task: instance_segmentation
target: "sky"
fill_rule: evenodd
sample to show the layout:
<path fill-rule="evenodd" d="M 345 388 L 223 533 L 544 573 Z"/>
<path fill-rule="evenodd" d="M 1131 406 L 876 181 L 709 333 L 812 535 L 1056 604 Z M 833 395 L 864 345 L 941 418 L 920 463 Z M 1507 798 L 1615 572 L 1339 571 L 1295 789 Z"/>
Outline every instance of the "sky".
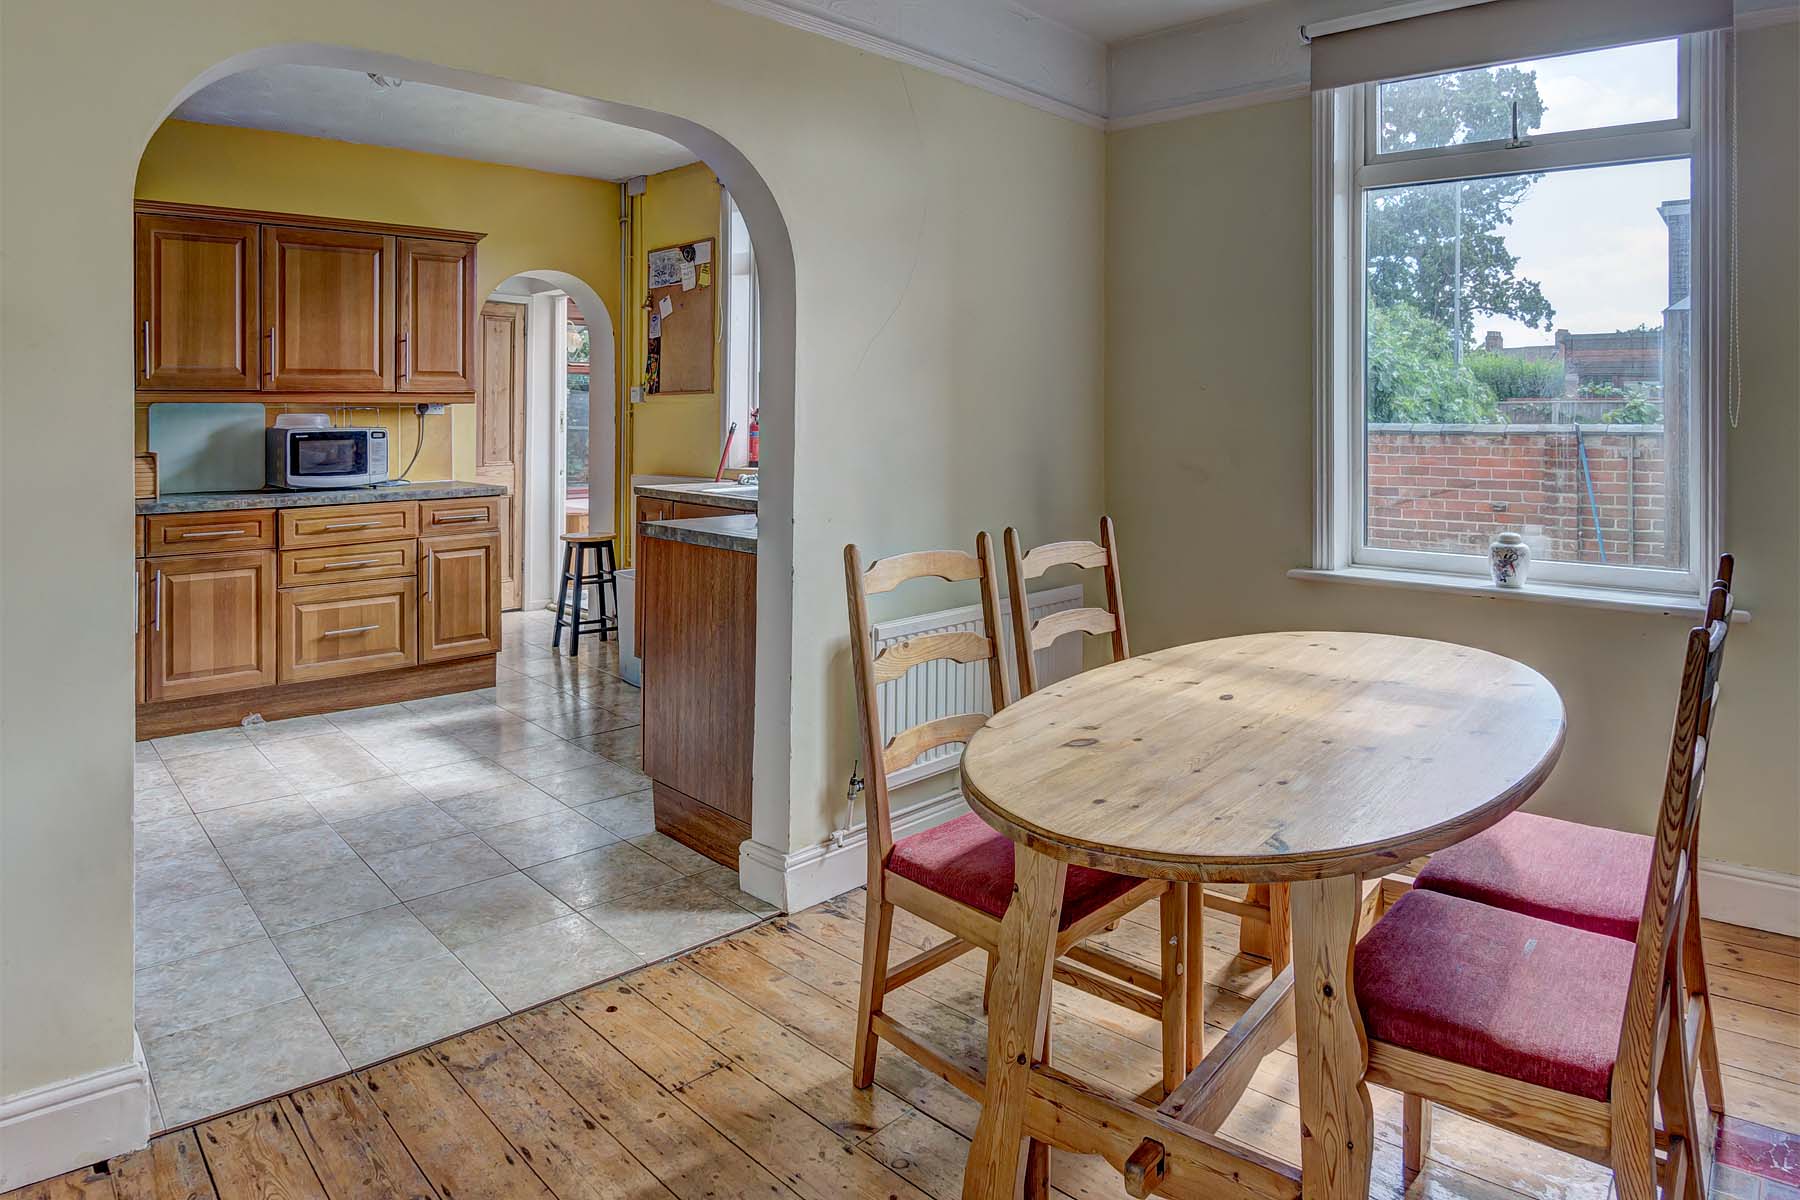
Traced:
<path fill-rule="evenodd" d="M 1684 160 L 1548 173 L 1535 185 L 1503 232 L 1508 247 L 1519 259 L 1518 276 L 1537 281 L 1556 312 L 1553 327 L 1584 333 L 1660 325 L 1668 297 L 1667 228 L 1656 208 L 1661 202 L 1690 196 L 1690 165 Z M 1676 117 L 1677 42 L 1666 41 L 1519 64 L 1534 71 L 1546 109 L 1539 133 Z M 1476 313 L 1473 334 L 1478 345 L 1489 330 L 1499 330 L 1508 346 L 1549 344 L 1552 334 L 1508 318 Z"/>

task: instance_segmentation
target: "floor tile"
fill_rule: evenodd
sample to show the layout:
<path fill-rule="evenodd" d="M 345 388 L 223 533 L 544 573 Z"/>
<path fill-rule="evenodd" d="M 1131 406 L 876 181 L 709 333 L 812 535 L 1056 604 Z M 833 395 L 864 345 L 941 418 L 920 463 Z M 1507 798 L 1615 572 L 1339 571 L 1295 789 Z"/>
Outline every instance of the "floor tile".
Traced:
<path fill-rule="evenodd" d="M 141 905 L 136 909 L 134 966 L 140 969 L 229 947 L 265 937 L 264 929 L 239 888 L 187 899 Z"/>
<path fill-rule="evenodd" d="M 453 958 L 431 959 L 411 963 L 340 987 L 324 989 L 311 998 L 321 1018 L 353 1068 L 456 1034 L 506 1015 L 507 1010 L 462 963 Z"/>
<path fill-rule="evenodd" d="M 211 846 L 191 852 L 152 860 L 137 865 L 135 880 L 136 903 L 139 907 L 197 897 L 235 889 L 237 882 L 217 852 Z"/>
<path fill-rule="evenodd" d="M 377 731 L 352 731 L 350 736 L 387 768 L 395 773 L 404 774 L 481 757 L 475 749 L 433 727 L 425 730 L 409 729 L 385 729 Z"/>
<path fill-rule="evenodd" d="M 456 954 L 478 979 L 511 1010 L 515 1012 L 638 967 L 643 963 L 634 953 L 576 913 L 547 923 L 499 935 L 460 948 Z"/>
<path fill-rule="evenodd" d="M 469 828 L 478 830 L 511 823 L 531 817 L 566 810 L 564 805 L 528 782 L 514 778 L 510 783 L 496 788 L 442 800 L 438 806 Z"/>
<path fill-rule="evenodd" d="M 306 998 L 301 997 L 146 1042 L 145 1049 L 165 1128 L 177 1126 L 342 1073 L 350 1068 Z"/>
<path fill-rule="evenodd" d="M 139 822 L 134 825 L 134 853 L 138 862 L 209 849 L 212 844 L 200 822 L 193 815 L 175 815 L 158 820 Z"/>
<path fill-rule="evenodd" d="M 481 838 L 516 867 L 525 868 L 565 857 L 618 840 L 615 835 L 575 812 L 564 810 L 486 829 L 480 832 Z"/>
<path fill-rule="evenodd" d="M 274 767 L 258 748 L 249 744 L 237 748 L 213 751 L 175 758 L 169 762 L 169 772 L 196 813 L 294 794 L 302 789 L 285 774 Z"/>
<path fill-rule="evenodd" d="M 271 941 L 263 936 L 237 945 L 136 970 L 134 977 L 134 1023 L 145 1040 L 191 1028 L 301 995 L 301 989 Z"/>
<path fill-rule="evenodd" d="M 599 672 L 577 683 L 583 699 L 591 705 L 597 704 L 615 712 L 628 712 L 641 710 L 641 690 L 627 683 L 617 676 L 603 672 Z"/>
<path fill-rule="evenodd" d="M 471 710 L 445 716 L 438 727 L 448 736 L 483 756 L 492 757 L 538 745 L 557 744 L 561 739 L 557 734 L 496 706 L 483 710 Z"/>
<path fill-rule="evenodd" d="M 502 696 L 498 705 L 505 710 L 535 723 L 540 723 L 551 717 L 576 713 L 586 707 L 577 693 L 559 691 L 529 679 L 515 682 L 533 686 L 516 691 Z"/>
<path fill-rule="evenodd" d="M 420 720 L 421 716 L 402 703 L 393 703 L 346 710 L 330 713 L 327 718 L 336 728 L 349 732 L 361 729 L 372 729 L 383 726 L 394 727 L 406 726 Z"/>
<path fill-rule="evenodd" d="M 352 848 L 365 857 L 408 849 L 462 835 L 470 831 L 429 801 L 421 800 L 364 817 L 338 823 L 334 828 Z"/>
<path fill-rule="evenodd" d="M 140 767 L 150 765 L 162 765 L 162 760 L 152 741 L 135 741 L 133 756 L 134 769 Z"/>
<path fill-rule="evenodd" d="M 246 897 L 270 934 L 276 936 L 396 903 L 398 899 L 361 860 L 245 888 Z"/>
<path fill-rule="evenodd" d="M 449 958 L 452 954 L 403 904 L 396 904 L 276 937 L 275 943 L 301 987 L 310 994 L 392 970 L 408 963 L 434 958 Z"/>
<path fill-rule="evenodd" d="M 292 779 L 304 782 L 310 791 L 360 782 L 393 773 L 346 734 L 335 732 L 297 738 L 259 746 L 264 755 L 274 766 Z"/>
<path fill-rule="evenodd" d="M 159 758 L 154 758 L 147 761 L 134 760 L 133 771 L 134 794 L 157 788 L 174 785 L 174 780 L 165 763 Z"/>
<path fill-rule="evenodd" d="M 487 758 L 477 758 L 402 775 L 404 779 L 431 800 L 441 801 L 517 783 L 520 778 Z"/>
<path fill-rule="evenodd" d="M 210 811 L 200 815 L 199 823 L 203 826 L 215 845 L 221 846 L 295 832 L 320 826 L 324 823 L 317 811 L 301 797 L 286 797 Z"/>
<path fill-rule="evenodd" d="M 599 800 L 650 790 L 651 782 L 643 773 L 595 754 L 590 764 L 573 770 L 538 777 L 532 781 L 536 786 L 570 806 L 579 806 Z"/>
<path fill-rule="evenodd" d="M 646 892 L 610 899 L 582 912 L 589 920 L 647 962 L 653 962 L 754 924 L 760 919 L 690 878 Z"/>
<path fill-rule="evenodd" d="M 172 781 L 158 786 L 134 789 L 133 822 L 155 821 L 182 815 L 190 815 L 192 811 L 179 789 Z"/>
<path fill-rule="evenodd" d="M 577 909 L 590 908 L 609 898 L 646 891 L 682 879 L 680 873 L 627 842 L 621 841 L 528 869 L 525 873 L 570 906 Z"/>
<path fill-rule="evenodd" d="M 571 910 L 529 878 L 517 872 L 411 901 L 407 907 L 452 950 L 508 931 L 544 923 L 569 914 Z"/>
<path fill-rule="evenodd" d="M 722 865 L 712 864 L 708 869 L 697 874 L 693 878 L 709 889 L 747 910 L 760 916 L 772 916 L 782 911 L 776 906 L 768 903 L 742 890 L 738 872 Z"/>
<path fill-rule="evenodd" d="M 634 726 L 581 740 L 583 747 L 625 766 L 641 771 L 643 767 L 641 726 Z"/>
<path fill-rule="evenodd" d="M 242 749 L 252 744 L 242 730 L 236 727 L 208 730 L 154 739 L 153 745 L 165 763 L 178 757 L 214 752 L 229 749 Z"/>
<path fill-rule="evenodd" d="M 242 733 L 254 744 L 261 745 L 302 737 L 339 732 L 326 716 L 304 716 L 241 726 Z"/>
<path fill-rule="evenodd" d="M 628 838 L 633 845 L 675 869 L 685 877 L 699 874 L 719 865 L 713 860 L 683 844 L 657 831 Z"/>
<path fill-rule="evenodd" d="M 559 739 L 552 743 L 533 746 L 500 755 L 494 761 L 522 778 L 530 779 L 581 769 L 591 769 L 603 761 L 599 757 Z"/>
<path fill-rule="evenodd" d="M 315 871 L 356 861 L 356 852 L 329 826 L 321 824 L 315 827 L 248 841 L 231 843 L 219 848 L 219 852 L 241 885 L 248 888 Z"/>
<path fill-rule="evenodd" d="M 473 833 L 461 836 L 384 854 L 371 855 L 367 860 L 369 865 L 401 900 L 412 900 L 506 874 L 514 868 Z"/>
<path fill-rule="evenodd" d="M 389 776 L 323 790 L 302 793 L 299 798 L 306 800 L 327 822 L 336 824 L 418 802 L 424 798 L 422 794 L 398 776 Z"/>
<path fill-rule="evenodd" d="M 577 807 L 578 812 L 624 838 L 631 838 L 655 832 L 652 794 L 649 790 L 616 797 Z"/>
<path fill-rule="evenodd" d="M 472 691 L 444 695 L 405 702 L 406 707 L 416 714 L 434 718 L 464 710 L 492 705 L 494 701 L 493 689 L 481 689 Z"/>
<path fill-rule="evenodd" d="M 637 724 L 636 720 L 602 707 L 594 706 L 545 713 L 535 718 L 537 724 L 561 737 L 571 741 L 621 729 Z"/>

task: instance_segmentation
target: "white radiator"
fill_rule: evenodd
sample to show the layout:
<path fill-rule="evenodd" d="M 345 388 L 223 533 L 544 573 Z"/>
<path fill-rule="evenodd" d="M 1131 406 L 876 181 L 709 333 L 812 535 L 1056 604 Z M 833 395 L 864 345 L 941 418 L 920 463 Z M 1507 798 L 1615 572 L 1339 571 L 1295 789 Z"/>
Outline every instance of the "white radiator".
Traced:
<path fill-rule="evenodd" d="M 944 716 L 960 713 L 993 711 L 986 663 L 963 664 L 945 659 L 918 665 L 903 676 L 877 686 L 878 702 L 884 741 L 898 731 Z M 967 631 L 985 632 L 979 604 L 878 623 L 875 629 L 877 653 L 892 643 L 930 633 Z M 1040 685 L 1072 676 L 1082 670 L 1082 637 L 1065 637 L 1036 655 Z M 957 768 L 963 748 L 958 743 L 932 750 L 888 777 L 890 789 Z M 1083 605 L 1083 591 L 1078 585 L 1029 593 L 1029 612 L 1034 621 L 1050 613 Z M 1011 660 L 1012 636 L 1008 602 L 1002 597 L 1001 608 L 1003 659 L 1013 694 L 1017 695 L 1017 681 Z"/>

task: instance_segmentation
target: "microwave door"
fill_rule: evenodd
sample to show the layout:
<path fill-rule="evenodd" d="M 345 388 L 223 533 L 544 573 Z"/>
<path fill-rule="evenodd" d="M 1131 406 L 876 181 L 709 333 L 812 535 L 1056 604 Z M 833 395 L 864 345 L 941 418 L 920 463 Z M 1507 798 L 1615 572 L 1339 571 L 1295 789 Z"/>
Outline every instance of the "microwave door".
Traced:
<path fill-rule="evenodd" d="M 289 446 L 289 473 L 291 478 L 308 479 L 354 477 L 366 476 L 368 468 L 366 439 L 358 435 L 326 432 L 292 434 Z"/>

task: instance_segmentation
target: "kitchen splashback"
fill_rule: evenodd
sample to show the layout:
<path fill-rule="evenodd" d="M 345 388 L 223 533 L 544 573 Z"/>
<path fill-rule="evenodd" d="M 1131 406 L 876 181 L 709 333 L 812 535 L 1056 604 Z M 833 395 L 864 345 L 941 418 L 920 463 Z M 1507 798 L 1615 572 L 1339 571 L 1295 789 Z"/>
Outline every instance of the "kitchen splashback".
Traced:
<path fill-rule="evenodd" d="M 255 490 L 264 486 L 265 409 L 261 403 L 159 403 L 148 407 L 148 449 L 156 454 L 160 487 L 164 494 L 178 493 Z"/>

